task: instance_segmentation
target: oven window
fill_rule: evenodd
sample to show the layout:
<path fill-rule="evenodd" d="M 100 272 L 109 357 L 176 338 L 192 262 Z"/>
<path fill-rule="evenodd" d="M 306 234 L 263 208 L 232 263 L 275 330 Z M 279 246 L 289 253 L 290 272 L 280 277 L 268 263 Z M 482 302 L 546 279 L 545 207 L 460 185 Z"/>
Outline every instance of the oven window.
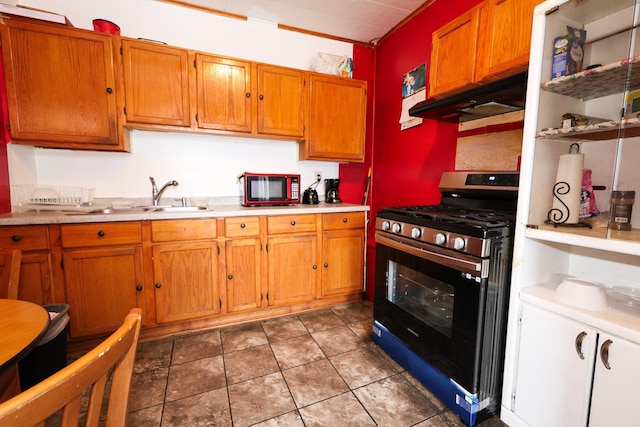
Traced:
<path fill-rule="evenodd" d="M 389 260 L 388 263 L 387 300 L 398 307 L 424 322 L 447 337 L 451 338 L 453 330 L 453 317 L 455 290 L 454 286 L 441 281 L 433 277 L 428 276 L 402 264 Z"/>

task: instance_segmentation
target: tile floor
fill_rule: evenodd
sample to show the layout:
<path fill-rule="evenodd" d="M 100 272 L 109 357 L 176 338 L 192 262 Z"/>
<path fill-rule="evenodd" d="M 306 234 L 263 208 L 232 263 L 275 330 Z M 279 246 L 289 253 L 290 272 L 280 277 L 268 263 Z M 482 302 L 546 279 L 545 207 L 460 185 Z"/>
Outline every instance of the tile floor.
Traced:
<path fill-rule="evenodd" d="M 128 425 L 137 427 L 156 426 L 288 426 L 428 426 L 432 427 L 463 426 L 460 419 L 383 352 L 371 339 L 372 307 L 371 302 L 356 302 L 316 311 L 237 326 L 227 327 L 173 339 L 139 344 L 129 403 Z M 483 427 L 505 426 L 496 417 L 481 423 Z"/>

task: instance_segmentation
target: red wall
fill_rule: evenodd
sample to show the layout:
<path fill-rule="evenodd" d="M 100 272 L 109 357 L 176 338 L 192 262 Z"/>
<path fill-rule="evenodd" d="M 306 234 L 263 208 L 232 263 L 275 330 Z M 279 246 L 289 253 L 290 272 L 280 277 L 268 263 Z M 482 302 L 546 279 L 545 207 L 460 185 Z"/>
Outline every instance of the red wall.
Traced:
<path fill-rule="evenodd" d="M 440 196 L 438 186 L 442 171 L 454 170 L 457 125 L 427 119 L 419 126 L 402 131 L 399 123 L 402 101 L 402 78 L 405 73 L 425 63 L 427 78 L 430 70 L 431 38 L 433 31 L 478 4 L 482 0 L 436 0 L 435 2 L 377 45 L 372 53 L 374 69 L 367 77 L 372 77 L 374 81 L 369 86 L 369 98 L 374 97 L 371 111 L 373 118 L 370 127 L 372 142 L 367 139 L 372 151 L 368 150 L 364 165 L 340 165 L 340 176 L 346 187 L 340 187 L 343 198 L 346 202 L 362 203 L 362 191 L 357 198 L 355 189 L 358 183 L 363 188 L 368 166 L 372 164 L 372 179 L 369 203 L 371 207 L 367 247 L 367 298 L 373 300 L 373 286 L 375 251 L 374 229 L 376 212 L 383 207 L 405 205 L 438 203 Z M 354 52 L 355 71 L 358 72 L 359 55 L 363 55 L 362 48 Z"/>

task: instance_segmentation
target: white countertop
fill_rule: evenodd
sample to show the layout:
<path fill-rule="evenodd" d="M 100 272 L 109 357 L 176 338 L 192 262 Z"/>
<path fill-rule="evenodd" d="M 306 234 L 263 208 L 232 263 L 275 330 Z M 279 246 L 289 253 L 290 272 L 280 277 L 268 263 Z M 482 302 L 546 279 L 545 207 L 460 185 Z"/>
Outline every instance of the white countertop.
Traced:
<path fill-rule="evenodd" d="M 254 207 L 246 207 L 238 204 L 228 205 L 211 205 L 208 209 L 192 212 L 148 212 L 130 211 L 124 210 L 106 214 L 98 214 L 83 212 L 42 211 L 14 212 L 0 215 L 0 226 L 76 223 L 109 222 L 170 219 L 207 218 L 213 218 L 237 216 L 307 214 L 369 211 L 369 206 L 345 203 L 337 204 L 329 204 L 323 202 L 315 205 L 264 206 Z"/>
<path fill-rule="evenodd" d="M 631 341 L 640 344 L 640 308 L 627 308 L 620 304 L 609 301 L 609 308 L 601 310 L 590 310 L 566 304 L 556 299 L 555 292 L 557 285 L 551 284 L 543 284 L 525 288 L 520 291 L 521 302 L 532 304 L 599 330 L 612 334 Z"/>

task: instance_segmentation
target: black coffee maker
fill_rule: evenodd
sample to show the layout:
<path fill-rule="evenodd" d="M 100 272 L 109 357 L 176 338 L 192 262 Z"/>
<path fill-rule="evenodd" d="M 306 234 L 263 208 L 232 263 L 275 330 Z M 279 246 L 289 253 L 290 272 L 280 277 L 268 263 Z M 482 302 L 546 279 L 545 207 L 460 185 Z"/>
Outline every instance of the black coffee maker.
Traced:
<path fill-rule="evenodd" d="M 342 202 L 339 195 L 339 187 L 340 179 L 324 179 L 325 193 L 325 203 L 332 203 L 337 204 Z"/>

